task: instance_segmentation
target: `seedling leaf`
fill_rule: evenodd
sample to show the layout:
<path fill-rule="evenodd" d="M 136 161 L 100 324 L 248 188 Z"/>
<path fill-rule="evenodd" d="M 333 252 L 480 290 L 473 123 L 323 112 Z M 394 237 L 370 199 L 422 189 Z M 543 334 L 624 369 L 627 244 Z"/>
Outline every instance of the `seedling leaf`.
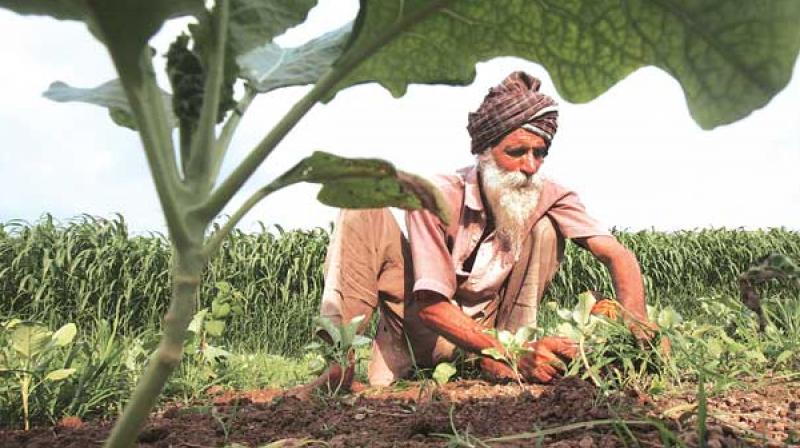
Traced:
<path fill-rule="evenodd" d="M 673 329 L 682 322 L 682 318 L 672 307 L 668 307 L 663 309 L 659 312 L 657 322 L 658 326 L 662 329 Z"/>
<path fill-rule="evenodd" d="M 205 317 L 209 310 L 206 308 L 204 308 L 195 313 L 195 314 L 187 329 L 187 331 L 197 334 L 200 333 Z"/>
<path fill-rule="evenodd" d="M 531 340 L 534 335 L 536 331 L 534 327 L 528 326 L 527 325 L 519 328 L 514 336 L 514 341 L 513 341 L 515 345 L 521 346 L 525 343 Z"/>
<path fill-rule="evenodd" d="M 588 325 L 591 315 L 591 311 L 596 302 L 594 295 L 589 290 L 578 295 L 578 304 L 573 311 L 572 316 L 573 320 L 577 323 L 579 327 L 584 327 Z"/>
<path fill-rule="evenodd" d="M 494 347 L 490 347 L 482 350 L 481 353 L 485 355 L 489 356 L 496 360 L 501 361 L 502 361 L 506 360 L 506 356 L 498 349 Z"/>
<path fill-rule="evenodd" d="M 225 322 L 220 320 L 208 320 L 204 322 L 204 327 L 207 333 L 212 336 L 217 337 L 221 336 L 223 334 L 225 326 Z"/>
<path fill-rule="evenodd" d="M 60 381 L 65 379 L 72 375 L 76 370 L 75 368 L 69 368 L 56 370 L 50 372 L 46 375 L 45 380 L 52 381 Z"/>
<path fill-rule="evenodd" d="M 51 340 L 54 345 L 59 347 L 67 345 L 72 342 L 77 332 L 77 326 L 73 323 L 68 323 L 63 326 L 56 331 L 52 336 Z"/>
<path fill-rule="evenodd" d="M 450 379 L 457 371 L 455 367 L 450 363 L 446 362 L 438 363 L 433 373 L 433 378 L 437 384 L 441 386 L 447 383 Z"/>
<path fill-rule="evenodd" d="M 315 319 L 318 327 L 327 333 L 331 339 L 334 347 L 340 346 L 342 339 L 339 328 L 328 318 L 323 316 L 320 316 Z"/>
<path fill-rule="evenodd" d="M 16 326 L 11 335 L 12 347 L 21 354 L 26 357 L 32 357 L 40 353 L 47 345 L 51 338 L 51 333 L 46 327 L 35 324 L 21 324 Z"/>
<path fill-rule="evenodd" d="M 212 302 L 212 306 L 211 311 L 213 318 L 223 318 L 229 315 L 231 311 L 231 305 L 226 301 L 217 297 Z"/>

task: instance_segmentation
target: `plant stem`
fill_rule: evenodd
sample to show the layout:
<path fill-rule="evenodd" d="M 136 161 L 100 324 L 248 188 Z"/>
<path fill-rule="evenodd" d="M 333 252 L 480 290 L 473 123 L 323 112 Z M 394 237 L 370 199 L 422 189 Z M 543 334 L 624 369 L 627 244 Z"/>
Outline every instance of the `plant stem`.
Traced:
<path fill-rule="evenodd" d="M 29 424 L 29 391 L 30 379 L 31 379 L 29 374 L 24 374 L 21 383 L 21 392 L 23 405 L 24 421 L 24 430 L 27 431 L 30 429 Z"/>
<path fill-rule="evenodd" d="M 140 58 L 143 68 L 140 83 L 132 82 L 122 70 L 118 71 L 131 108 L 134 113 L 152 177 L 159 197 L 169 233 L 173 241 L 182 244 L 187 239 L 187 232 L 179 215 L 178 204 L 182 191 L 182 187 L 173 148 L 170 132 L 168 128 L 166 113 L 160 91 L 156 84 L 148 49 L 144 49 Z"/>
<path fill-rule="evenodd" d="M 197 247 L 173 247 L 174 264 L 172 270 L 173 294 L 170 306 L 164 320 L 164 334 L 158 348 L 150 360 L 144 373 L 123 413 L 118 420 L 105 444 L 109 448 L 121 448 L 131 446 L 149 414 L 170 374 L 180 362 L 182 356 L 186 330 L 192 318 L 205 260 L 198 245 Z"/>
<path fill-rule="evenodd" d="M 590 429 L 599 426 L 623 424 L 627 425 L 648 426 L 654 426 L 661 431 L 666 429 L 662 423 L 657 421 L 639 420 L 629 420 L 604 419 L 598 420 L 583 422 L 569 424 L 528 433 L 522 433 L 509 436 L 504 436 L 495 438 L 485 439 L 484 442 L 490 443 L 509 442 L 541 437 L 582 429 Z"/>
<path fill-rule="evenodd" d="M 270 184 L 258 190 L 249 198 L 245 202 L 228 220 L 221 228 L 210 237 L 204 248 L 205 257 L 209 257 L 217 251 L 222 242 L 246 213 L 250 211 L 257 203 L 277 189 Z"/>
<path fill-rule="evenodd" d="M 584 348 L 584 341 L 585 339 L 582 335 L 578 344 L 579 348 L 579 352 L 584 365 L 592 380 L 597 387 L 602 387 L 601 383 L 592 370 L 588 361 Z"/>
<path fill-rule="evenodd" d="M 707 431 L 706 431 L 708 411 L 707 406 L 707 401 L 705 387 L 705 375 L 699 368 L 698 372 L 697 397 L 698 408 L 697 409 L 697 435 L 700 448 L 707 448 Z"/>
<path fill-rule="evenodd" d="M 213 151 L 211 165 L 209 172 L 209 180 L 212 184 L 216 182 L 223 161 L 229 147 L 235 131 L 240 123 L 243 116 L 258 93 L 257 90 L 249 86 L 245 86 L 245 94 L 239 101 L 224 126 L 214 146 Z"/>
<path fill-rule="evenodd" d="M 209 175 L 209 169 L 215 156 L 212 150 L 214 145 L 215 135 L 215 127 L 217 119 L 225 68 L 225 52 L 227 36 L 229 5 L 229 0 L 218 0 L 211 18 L 213 38 L 213 46 L 210 50 L 206 64 L 207 70 L 203 96 L 203 102 L 200 117 L 191 142 L 191 150 L 186 177 L 197 190 L 205 194 L 212 188 L 212 180 Z"/>

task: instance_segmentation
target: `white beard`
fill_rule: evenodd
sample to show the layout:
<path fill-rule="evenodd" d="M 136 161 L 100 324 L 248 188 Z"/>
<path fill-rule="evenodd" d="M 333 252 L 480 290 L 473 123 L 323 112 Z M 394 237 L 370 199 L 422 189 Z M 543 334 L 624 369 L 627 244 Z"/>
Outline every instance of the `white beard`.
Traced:
<path fill-rule="evenodd" d="M 478 156 L 478 165 L 483 192 L 488 203 L 488 209 L 494 219 L 498 239 L 504 247 L 510 251 L 515 259 L 517 259 L 532 223 L 533 213 L 538 203 L 543 183 L 543 177 L 537 173 L 530 177 L 520 172 L 510 172 L 499 167 L 490 151 L 486 151 Z"/>

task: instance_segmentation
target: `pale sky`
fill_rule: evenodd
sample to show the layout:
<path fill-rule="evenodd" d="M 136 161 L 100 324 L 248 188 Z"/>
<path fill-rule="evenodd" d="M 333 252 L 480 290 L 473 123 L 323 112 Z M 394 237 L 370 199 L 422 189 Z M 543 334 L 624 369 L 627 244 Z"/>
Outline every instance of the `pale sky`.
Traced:
<path fill-rule="evenodd" d="M 478 64 L 474 84 L 464 87 L 412 85 L 405 97 L 397 99 L 375 84 L 346 89 L 327 105 L 316 105 L 280 145 L 225 211 L 228 215 L 254 190 L 317 149 L 352 157 L 382 157 L 402 169 L 425 175 L 450 172 L 473 163 L 466 129 L 467 113 L 477 108 L 486 92 L 513 70 L 524 70 L 543 79 L 543 89 L 561 104 L 558 133 L 542 172 L 578 192 L 590 213 L 608 226 L 632 230 L 655 228 L 665 230 L 722 227 L 761 228 L 783 226 L 800 230 L 800 81 L 796 73 L 789 85 L 765 107 L 736 123 L 705 132 L 691 120 L 681 89 L 675 80 L 656 68 L 642 68 L 590 103 L 576 105 L 559 98 L 546 71 L 539 65 L 514 58 L 501 58 Z M 0 9 L 0 53 L 5 63 L 0 75 L 0 139 L 0 222 L 16 219 L 34 221 L 47 211 L 63 221 L 84 213 L 106 217 L 121 212 L 134 232 L 164 231 L 163 219 L 137 134 L 112 124 L 105 109 L 85 104 L 52 102 L 40 96 L 55 79 L 79 87 L 94 87 L 116 76 L 104 48 L 86 30 L 84 24 L 18 16 Z M 292 228 L 327 227 L 337 210 L 319 204 L 314 197 L 319 186 L 300 184 L 267 197 L 239 226 L 246 231 L 257 230 L 256 221 Z M 259 96 L 243 120 L 224 167 L 225 176 L 309 87 L 295 87 Z M 279 42 L 291 47 L 343 24 L 355 17 L 357 1 L 321 1 L 304 28 L 290 30 Z M 162 51 L 184 24 L 172 22 L 153 41 Z"/>

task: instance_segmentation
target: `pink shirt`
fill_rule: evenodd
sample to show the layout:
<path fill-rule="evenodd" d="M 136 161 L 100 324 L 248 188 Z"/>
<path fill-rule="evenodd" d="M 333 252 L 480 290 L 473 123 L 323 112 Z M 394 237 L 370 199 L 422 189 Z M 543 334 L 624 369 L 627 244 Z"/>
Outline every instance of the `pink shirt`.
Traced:
<path fill-rule="evenodd" d="M 500 244 L 493 230 L 482 242 L 480 239 L 487 225 L 487 219 L 478 184 L 477 165 L 459 170 L 455 175 L 436 176 L 430 180 L 438 186 L 451 208 L 452 223 L 446 228 L 431 212 L 423 210 L 407 212 L 406 221 L 411 249 L 415 275 L 414 291 L 430 290 L 456 301 L 463 308 L 470 308 L 477 313 L 498 292 L 516 261 L 509 249 Z M 533 224 L 546 214 L 553 220 L 561 234 L 566 238 L 578 238 L 602 235 L 611 235 L 607 229 L 587 214 L 576 193 L 546 178 L 534 214 Z M 464 262 L 480 243 L 471 271 L 464 271 Z"/>

